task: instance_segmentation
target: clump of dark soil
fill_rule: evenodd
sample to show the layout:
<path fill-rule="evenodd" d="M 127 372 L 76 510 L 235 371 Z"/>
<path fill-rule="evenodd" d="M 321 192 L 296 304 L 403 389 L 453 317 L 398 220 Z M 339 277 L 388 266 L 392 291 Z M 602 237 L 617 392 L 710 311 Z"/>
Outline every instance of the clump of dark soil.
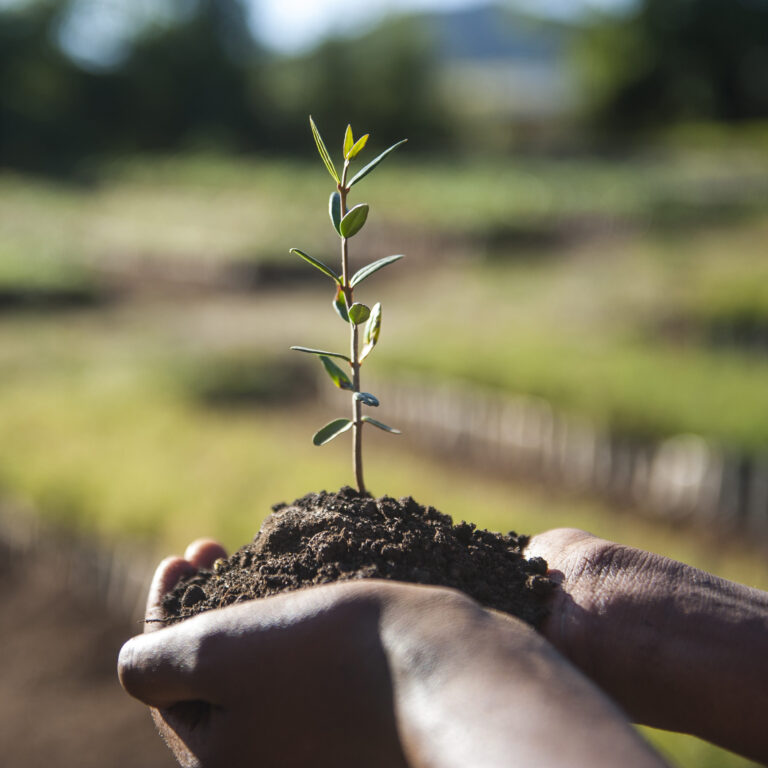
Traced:
<path fill-rule="evenodd" d="M 554 585 L 546 576 L 547 564 L 542 558 L 525 559 L 522 552 L 529 539 L 512 532 L 505 535 L 476 529 L 470 522 L 453 525 L 450 517 L 430 507 L 423 507 L 409 497 L 398 500 L 388 497 L 373 499 L 347 487 L 336 493 L 309 494 L 289 505 L 277 504 L 252 542 L 225 560 L 217 561 L 212 571 L 203 570 L 180 583 L 165 599 L 164 606 L 169 624 L 208 610 L 308 586 L 353 579 L 376 578 L 450 587 L 463 591 L 483 605 L 509 613 L 536 627 L 546 615 L 546 599 Z"/>

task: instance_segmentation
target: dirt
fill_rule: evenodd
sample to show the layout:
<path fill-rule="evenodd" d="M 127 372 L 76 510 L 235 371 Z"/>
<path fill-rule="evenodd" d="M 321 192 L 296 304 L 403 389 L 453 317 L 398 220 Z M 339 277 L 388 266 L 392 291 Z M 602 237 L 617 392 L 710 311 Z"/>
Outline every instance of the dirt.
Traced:
<path fill-rule="evenodd" d="M 178 585 L 166 598 L 164 605 L 169 623 L 231 604 L 310 586 L 352 579 L 379 578 L 422 584 L 445 586 L 461 590 L 485 606 L 502 610 L 536 627 L 546 615 L 546 599 L 554 585 L 546 576 L 547 564 L 542 558 L 525 559 L 522 552 L 529 539 L 514 532 L 503 534 L 478 529 L 466 521 L 453 526 L 451 518 L 431 507 L 423 507 L 409 497 L 398 500 L 386 496 L 376 500 L 347 487 L 336 493 L 321 492 L 307 495 L 289 505 L 277 504 L 253 540 L 225 560 L 218 560 L 211 571 L 203 570 Z"/>
<path fill-rule="evenodd" d="M 9 768 L 171 768 L 177 764 L 154 730 L 145 706 L 127 696 L 118 683 L 115 666 L 118 649 L 127 638 L 141 631 L 140 623 L 112 610 L 93 584 L 85 583 L 67 568 L 58 546 L 16 554 L 0 542 L 0 593 L 3 599 L 0 614 L 0 765 Z"/>

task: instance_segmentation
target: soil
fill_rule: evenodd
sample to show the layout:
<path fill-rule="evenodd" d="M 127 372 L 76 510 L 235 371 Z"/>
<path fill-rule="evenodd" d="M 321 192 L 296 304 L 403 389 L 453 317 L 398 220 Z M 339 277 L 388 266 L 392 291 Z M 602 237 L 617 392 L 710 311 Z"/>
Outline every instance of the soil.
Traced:
<path fill-rule="evenodd" d="M 125 694 L 117 679 L 115 663 L 120 646 L 128 637 L 141 631 L 140 622 L 110 608 L 110 604 L 92 583 L 87 583 L 67 568 L 67 545 L 55 546 L 48 542 L 43 552 L 33 549 L 20 554 L 8 549 L 0 536 L 0 592 L 2 599 L 0 622 L 0 765 L 7 768 L 172 768 L 177 764 L 155 732 L 145 706 Z"/>
<path fill-rule="evenodd" d="M 529 538 L 512 532 L 505 535 L 478 529 L 466 521 L 454 526 L 450 517 L 431 507 L 423 507 L 409 497 L 398 500 L 386 496 L 375 500 L 346 486 L 337 493 L 320 492 L 307 495 L 289 505 L 277 504 L 253 540 L 225 560 L 217 560 L 212 571 L 202 570 L 179 584 L 165 599 L 164 606 L 169 624 L 211 609 L 314 585 L 354 579 L 376 578 L 450 587 L 461 590 L 485 606 L 501 610 L 537 627 L 546 614 L 547 598 L 554 586 L 546 575 L 547 563 L 541 558 L 524 559 L 523 550 Z"/>

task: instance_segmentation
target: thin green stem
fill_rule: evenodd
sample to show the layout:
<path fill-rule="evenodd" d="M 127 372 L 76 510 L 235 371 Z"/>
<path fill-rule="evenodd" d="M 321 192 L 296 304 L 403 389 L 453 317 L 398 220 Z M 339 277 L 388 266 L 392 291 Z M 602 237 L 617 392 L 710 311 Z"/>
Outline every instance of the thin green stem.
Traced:
<path fill-rule="evenodd" d="M 353 397 L 352 401 L 353 443 L 353 467 L 358 491 L 362 494 L 366 493 L 363 473 L 362 452 L 362 404 Z M 350 321 L 351 334 L 350 341 L 350 362 L 352 369 L 352 375 L 353 393 L 360 391 L 359 331 L 357 325 Z M 350 284 L 348 260 L 348 239 L 343 237 L 341 241 L 342 275 L 342 288 L 348 309 L 353 303 L 353 290 Z M 340 197 L 341 218 L 347 213 L 347 203 L 346 198 L 349 190 L 346 185 L 349 161 L 345 161 L 343 169 L 341 182 L 338 186 Z"/>

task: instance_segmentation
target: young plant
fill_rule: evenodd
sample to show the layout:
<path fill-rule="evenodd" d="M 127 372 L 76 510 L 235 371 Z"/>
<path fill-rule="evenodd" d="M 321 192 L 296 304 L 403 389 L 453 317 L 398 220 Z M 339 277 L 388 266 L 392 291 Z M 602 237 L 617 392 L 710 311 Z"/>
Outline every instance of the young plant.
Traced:
<path fill-rule="evenodd" d="M 363 407 L 379 407 L 379 400 L 373 395 L 361 390 L 361 366 L 378 342 L 381 325 L 381 303 L 376 303 L 372 308 L 354 301 L 354 289 L 367 278 L 382 268 L 402 258 L 402 254 L 388 256 L 367 265 L 351 275 L 349 269 L 349 240 L 360 231 L 366 222 L 369 212 L 369 204 L 361 203 L 348 208 L 347 203 L 350 189 L 377 167 L 382 160 L 406 140 L 395 143 L 349 178 L 350 164 L 365 147 L 369 133 L 355 140 L 351 126 L 347 126 L 343 143 L 343 168 L 340 176 L 314 122 L 310 115 L 310 125 L 318 151 L 336 186 L 329 199 L 329 215 L 333 226 L 340 239 L 341 249 L 341 274 L 321 261 L 298 249 L 292 248 L 290 252 L 300 257 L 331 279 L 334 283 L 335 292 L 332 304 L 337 314 L 350 328 L 350 355 L 293 345 L 290 349 L 318 356 L 334 385 L 351 393 L 352 418 L 338 418 L 325 425 L 313 436 L 313 443 L 318 446 L 323 445 L 339 435 L 351 429 L 353 446 L 353 466 L 357 487 L 360 493 L 366 493 L 363 473 L 362 450 L 362 431 L 365 422 L 392 434 L 401 434 L 397 430 L 361 412 Z M 334 362 L 333 358 L 347 362 L 349 373 Z M 362 329 L 362 349 L 359 343 Z"/>

